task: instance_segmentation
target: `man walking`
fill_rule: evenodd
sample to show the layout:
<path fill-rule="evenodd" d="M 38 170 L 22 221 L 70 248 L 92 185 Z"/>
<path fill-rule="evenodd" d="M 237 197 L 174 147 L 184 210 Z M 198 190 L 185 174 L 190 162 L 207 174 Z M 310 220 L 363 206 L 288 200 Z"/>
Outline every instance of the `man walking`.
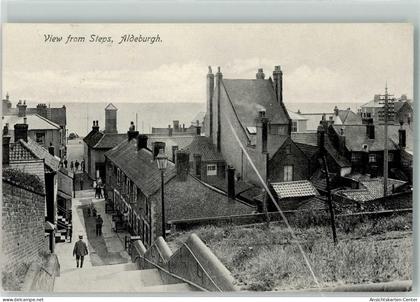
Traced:
<path fill-rule="evenodd" d="M 79 234 L 79 239 L 75 244 L 73 251 L 73 256 L 77 256 L 76 257 L 77 268 L 79 268 L 79 259 L 80 261 L 80 268 L 84 267 L 83 266 L 84 256 L 88 255 L 88 251 L 86 243 L 82 240 L 84 236 L 80 235 Z"/>
<path fill-rule="evenodd" d="M 96 219 L 96 236 L 102 236 L 102 230 L 103 220 L 101 216 L 102 215 L 98 215 L 98 217 Z"/>

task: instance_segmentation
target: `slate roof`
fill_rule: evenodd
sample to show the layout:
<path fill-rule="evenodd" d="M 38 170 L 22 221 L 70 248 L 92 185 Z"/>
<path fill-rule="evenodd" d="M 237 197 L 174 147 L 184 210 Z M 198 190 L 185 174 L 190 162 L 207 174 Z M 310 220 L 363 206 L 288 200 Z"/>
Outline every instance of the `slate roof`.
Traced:
<path fill-rule="evenodd" d="M 227 192 L 227 178 L 219 177 L 212 177 L 214 178 L 209 178 L 206 182 L 211 185 L 225 192 Z M 235 194 L 238 195 L 252 188 L 256 188 L 256 186 L 240 180 L 239 181 L 235 181 Z M 261 189 L 259 189 L 259 193 L 261 193 Z"/>
<path fill-rule="evenodd" d="M 355 113 L 351 110 L 349 109 L 345 109 L 347 110 L 338 110 L 338 116 L 340 120 L 341 123 L 339 124 L 362 124 L 362 120 L 361 116 Z M 335 120 L 335 124 L 337 124 L 337 120 Z"/>
<path fill-rule="evenodd" d="M 119 110 L 111 103 L 110 103 L 106 106 L 105 110 Z"/>
<path fill-rule="evenodd" d="M 46 166 L 52 171 L 56 171 L 59 169 L 60 159 L 50 154 L 47 150 L 37 143 L 30 138 L 28 138 L 28 142 L 26 142 L 22 139 L 10 145 L 10 161 L 15 162 L 38 159 L 44 160 Z"/>
<path fill-rule="evenodd" d="M 319 151 L 319 150 L 318 146 L 314 145 L 305 144 L 299 143 L 295 143 L 298 148 L 305 154 L 308 159 L 310 159 L 316 155 Z"/>
<path fill-rule="evenodd" d="M 29 114 L 31 115 L 26 115 L 26 122 L 28 125 L 28 130 L 59 130 L 61 126 L 53 122 L 48 119 L 41 116 L 37 114 Z M 24 117 L 20 117 L 16 115 L 4 115 L 2 121 L 3 119 L 3 124 L 9 123 L 9 129 L 13 130 L 15 128 L 13 128 L 15 124 L 20 124 L 24 123 Z"/>
<path fill-rule="evenodd" d="M 255 126 L 255 120 L 258 114 L 258 111 L 263 108 L 266 110 L 266 116 L 272 124 L 289 124 L 289 117 L 286 109 L 283 104 L 277 102 L 273 84 L 270 80 L 254 79 L 223 79 L 222 84 L 241 125 L 248 137 L 249 135 L 245 130 L 247 126 Z"/>
<path fill-rule="evenodd" d="M 83 140 L 88 146 L 94 149 L 111 149 L 119 144 L 126 139 L 127 139 L 127 134 L 123 133 L 105 133 L 101 131 L 94 131 L 92 130 Z"/>
<path fill-rule="evenodd" d="M 190 161 L 193 161 L 193 155 L 196 154 L 200 154 L 201 156 L 202 161 L 206 162 L 211 161 L 224 161 L 224 159 L 221 153 L 217 151 L 213 144 L 211 139 L 207 137 L 203 136 L 196 136 L 190 144 L 183 149 L 190 151 Z"/>
<path fill-rule="evenodd" d="M 142 149 L 137 152 L 137 140 L 130 140 L 132 141 L 125 140 L 117 146 L 105 153 L 105 156 L 125 173 L 138 187 L 147 197 L 150 196 L 160 189 L 161 172 L 157 167 L 157 165 L 153 158 L 152 152 L 148 149 Z M 167 182 L 176 175 L 175 164 L 169 161 L 165 175 L 165 183 Z"/>
<path fill-rule="evenodd" d="M 45 161 L 36 159 L 34 160 L 23 160 L 15 162 L 10 162 L 10 168 L 16 169 L 26 173 L 29 174 L 38 176 L 38 177 L 41 181 L 43 188 L 43 192 L 41 193 L 45 193 L 45 173 L 44 162 Z"/>
<path fill-rule="evenodd" d="M 375 139 L 368 139 L 366 135 L 366 125 L 331 125 L 338 135 L 341 130 L 339 129 L 344 129 L 346 148 L 350 151 L 354 151 L 359 152 L 364 151 L 363 145 L 367 145 L 369 151 L 384 151 L 384 143 L 385 139 L 384 134 L 384 125 L 375 125 Z M 398 129 L 401 127 L 398 125 L 388 125 L 388 150 L 398 150 Z M 406 132 L 406 138 L 407 148 L 410 149 L 413 143 L 412 136 L 412 129 L 405 125 Z"/>
<path fill-rule="evenodd" d="M 306 132 L 292 132 L 291 135 L 292 140 L 296 143 L 300 143 L 303 144 L 316 146 L 317 144 L 317 132 L 315 131 L 308 131 Z"/>
<path fill-rule="evenodd" d="M 319 194 L 315 187 L 311 183 L 310 181 L 306 180 L 299 180 L 301 181 L 279 182 L 270 184 L 273 188 L 279 199 L 287 198 L 300 197 L 318 196 Z"/>

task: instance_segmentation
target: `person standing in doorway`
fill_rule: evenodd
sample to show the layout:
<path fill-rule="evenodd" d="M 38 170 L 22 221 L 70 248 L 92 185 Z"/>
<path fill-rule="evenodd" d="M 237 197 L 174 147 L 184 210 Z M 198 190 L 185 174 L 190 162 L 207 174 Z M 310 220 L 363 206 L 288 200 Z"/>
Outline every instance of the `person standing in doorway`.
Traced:
<path fill-rule="evenodd" d="M 80 261 L 80 268 L 83 268 L 84 256 L 88 255 L 88 251 L 86 243 L 83 240 L 83 236 L 81 235 L 79 235 L 79 239 L 75 244 L 73 251 L 73 256 L 77 256 L 76 257 L 77 268 L 79 268 L 79 259 Z"/>
<path fill-rule="evenodd" d="M 103 220 L 101 216 L 102 215 L 98 215 L 98 217 L 96 219 L 96 236 L 102 236 L 102 230 Z"/>
<path fill-rule="evenodd" d="M 68 162 L 66 158 L 65 157 L 64 162 L 64 166 L 67 170 Z"/>

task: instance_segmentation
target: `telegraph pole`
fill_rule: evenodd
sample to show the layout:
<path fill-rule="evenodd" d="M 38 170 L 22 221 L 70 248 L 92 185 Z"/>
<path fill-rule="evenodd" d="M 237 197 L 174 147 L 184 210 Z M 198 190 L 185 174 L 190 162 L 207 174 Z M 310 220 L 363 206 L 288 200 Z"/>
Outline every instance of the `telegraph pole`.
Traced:
<path fill-rule="evenodd" d="M 386 197 L 388 192 L 387 193 L 388 185 L 388 129 L 389 117 L 393 117 L 394 112 L 390 108 L 390 104 L 392 108 L 393 106 L 393 100 L 392 95 L 389 95 L 388 92 L 387 84 L 386 83 L 385 90 L 385 95 L 381 96 L 381 101 L 384 105 L 383 111 L 382 113 L 384 121 L 384 146 L 383 169 L 383 196 Z"/>

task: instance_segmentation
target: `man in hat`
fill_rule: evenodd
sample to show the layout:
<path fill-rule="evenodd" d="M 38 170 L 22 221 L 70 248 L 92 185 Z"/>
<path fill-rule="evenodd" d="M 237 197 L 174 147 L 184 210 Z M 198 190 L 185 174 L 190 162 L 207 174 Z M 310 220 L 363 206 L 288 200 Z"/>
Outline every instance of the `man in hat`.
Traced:
<path fill-rule="evenodd" d="M 76 256 L 77 269 L 79 266 L 79 258 L 80 260 L 80 268 L 84 267 L 83 266 L 84 256 L 88 255 L 88 251 L 86 243 L 83 240 L 83 236 L 81 235 L 79 235 L 79 239 L 75 244 L 73 251 L 73 256 Z"/>

